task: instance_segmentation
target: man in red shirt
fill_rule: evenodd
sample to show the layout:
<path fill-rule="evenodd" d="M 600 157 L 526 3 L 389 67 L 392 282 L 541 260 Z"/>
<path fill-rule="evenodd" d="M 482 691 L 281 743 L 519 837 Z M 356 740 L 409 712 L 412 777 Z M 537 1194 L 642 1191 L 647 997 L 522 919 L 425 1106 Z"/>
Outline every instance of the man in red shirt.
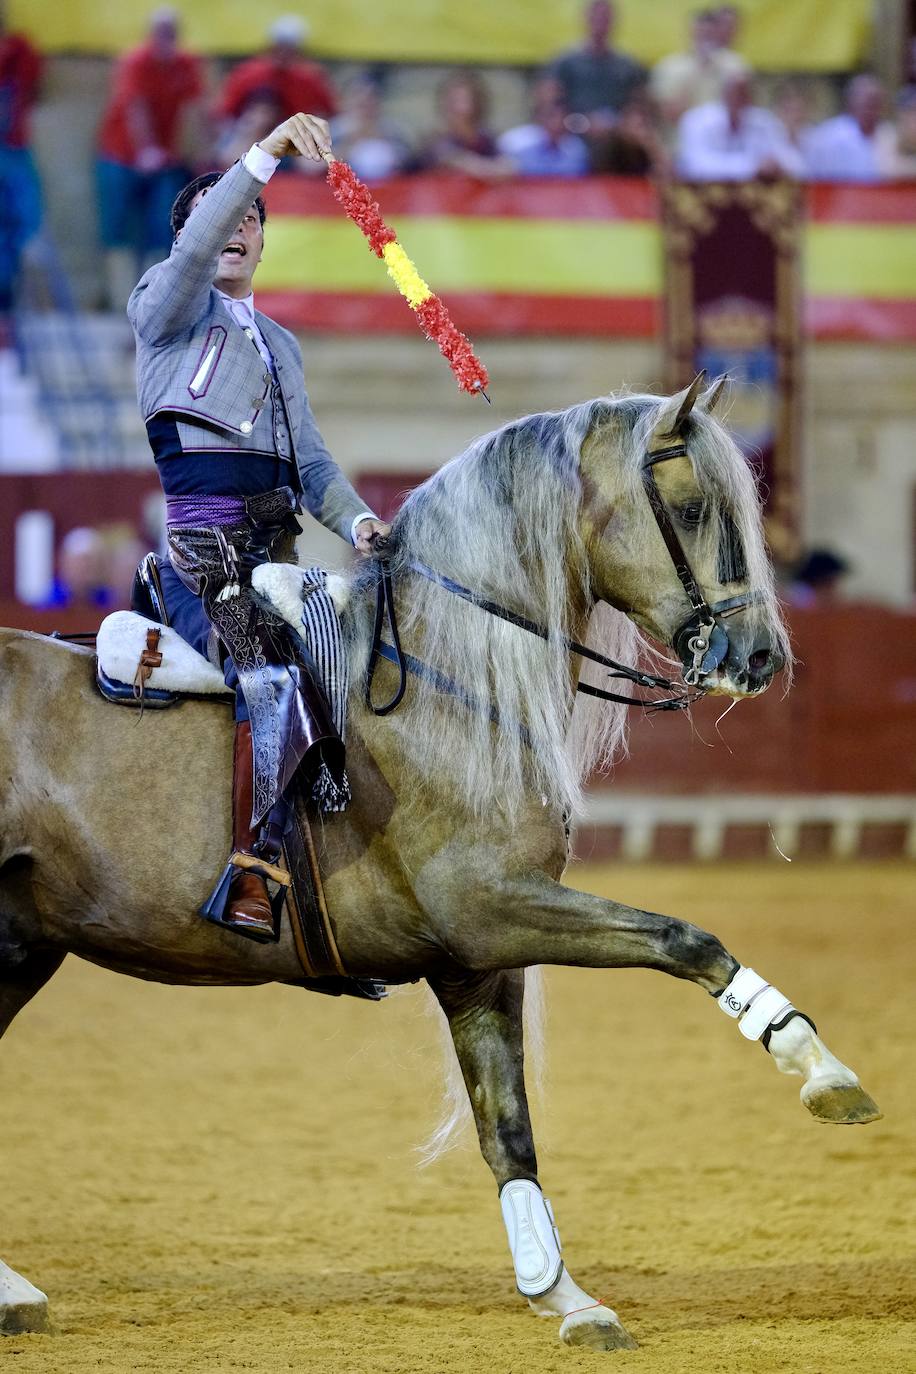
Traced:
<path fill-rule="evenodd" d="M 3 13 L 0 7 L 0 316 L 9 310 L 22 249 L 39 228 L 42 216 L 40 185 L 32 156 L 28 147 L 30 110 L 37 97 L 43 59 L 23 35 L 6 31 Z"/>
<path fill-rule="evenodd" d="M 338 99 L 326 74 L 318 64 L 304 59 L 304 46 L 309 32 L 305 20 L 295 15 L 286 15 L 277 20 L 269 30 L 270 47 L 267 52 L 243 61 L 230 72 L 225 82 L 217 104 L 216 115 L 225 120 L 236 120 L 255 94 L 265 95 L 269 92 L 276 101 L 278 117 L 283 121 L 302 109 L 327 119 L 338 112 Z"/>
<path fill-rule="evenodd" d="M 101 236 L 105 251 L 109 306 L 121 309 L 147 262 L 161 257 L 169 250 L 168 221 L 170 205 L 190 174 L 183 155 L 183 141 L 189 118 L 205 92 L 204 74 L 200 58 L 178 48 L 178 20 L 174 9 L 158 9 L 152 16 L 148 41 L 122 57 L 115 68 L 111 95 L 99 129 L 97 171 Z"/>

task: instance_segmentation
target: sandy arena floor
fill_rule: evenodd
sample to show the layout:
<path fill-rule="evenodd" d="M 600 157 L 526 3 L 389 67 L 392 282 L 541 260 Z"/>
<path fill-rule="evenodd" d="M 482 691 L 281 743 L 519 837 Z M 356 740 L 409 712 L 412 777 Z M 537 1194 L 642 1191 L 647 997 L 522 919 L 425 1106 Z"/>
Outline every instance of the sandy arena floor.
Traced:
<path fill-rule="evenodd" d="M 401 991 L 380 1007 L 336 1002 L 290 989 L 192 991 L 143 985 L 71 960 L 14 1024 L 2 1046 L 3 1258 L 50 1294 L 58 1336 L 0 1338 L 0 1361 L 19 1374 L 35 1371 L 295 1371 L 526 1374 L 596 1368 L 602 1360 L 635 1374 L 916 1371 L 914 1274 L 913 867 L 771 866 L 577 869 L 575 884 L 699 921 L 811 1011 L 831 1047 L 854 1066 L 887 1115 L 877 1125 L 849 1129 L 817 1125 L 797 1102 L 798 1080 L 786 1079 L 695 988 L 650 972 L 549 971 L 550 1053 L 547 1098 L 535 1112 L 542 1180 L 554 1203 L 570 1269 L 583 1286 L 610 1299 L 642 1349 L 608 1356 L 566 1349 L 515 1293 L 495 1192 L 474 1145 L 419 1173 L 411 1149 L 433 1122 L 438 1090 L 437 1033 L 419 989 Z"/>

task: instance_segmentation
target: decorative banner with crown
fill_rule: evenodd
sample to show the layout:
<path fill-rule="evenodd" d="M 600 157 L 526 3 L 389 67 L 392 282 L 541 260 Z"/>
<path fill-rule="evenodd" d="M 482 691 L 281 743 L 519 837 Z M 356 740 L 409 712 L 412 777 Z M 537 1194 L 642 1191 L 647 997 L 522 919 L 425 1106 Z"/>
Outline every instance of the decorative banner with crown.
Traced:
<path fill-rule="evenodd" d="M 727 372 L 733 384 L 728 422 L 730 430 L 760 474 L 765 495 L 768 534 L 774 555 L 781 561 L 795 558 L 800 526 L 800 332 L 799 245 L 803 214 L 802 188 L 786 181 L 754 181 L 746 183 L 673 183 L 664 189 L 662 202 L 666 253 L 666 334 L 669 388 L 680 388 L 703 367 L 713 376 Z"/>

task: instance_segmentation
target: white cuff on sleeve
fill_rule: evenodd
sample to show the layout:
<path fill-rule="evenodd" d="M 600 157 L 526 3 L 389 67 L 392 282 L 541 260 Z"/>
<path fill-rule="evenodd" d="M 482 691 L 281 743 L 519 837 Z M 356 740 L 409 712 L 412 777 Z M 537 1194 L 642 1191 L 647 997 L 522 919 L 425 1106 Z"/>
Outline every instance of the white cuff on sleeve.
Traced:
<path fill-rule="evenodd" d="M 268 153 L 256 142 L 243 157 L 242 162 L 248 172 L 257 179 L 266 183 L 279 165 L 279 160 Z"/>
<path fill-rule="evenodd" d="M 351 541 L 355 547 L 356 539 L 356 530 L 358 525 L 365 520 L 371 520 L 375 521 L 379 518 L 370 511 L 363 511 L 354 518 L 351 525 L 351 531 L 350 535 Z"/>

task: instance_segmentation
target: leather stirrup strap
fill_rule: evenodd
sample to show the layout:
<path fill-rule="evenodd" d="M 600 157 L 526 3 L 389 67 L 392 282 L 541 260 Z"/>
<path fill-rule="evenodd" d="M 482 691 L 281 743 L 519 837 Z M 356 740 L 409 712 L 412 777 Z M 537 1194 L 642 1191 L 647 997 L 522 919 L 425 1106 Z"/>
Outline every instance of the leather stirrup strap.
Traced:
<path fill-rule="evenodd" d="M 292 813 L 284 844 L 288 869 L 292 880 L 288 895 L 287 906 L 296 953 L 306 978 L 347 977 L 332 930 L 311 829 L 304 805 L 297 795 L 292 804 Z"/>

